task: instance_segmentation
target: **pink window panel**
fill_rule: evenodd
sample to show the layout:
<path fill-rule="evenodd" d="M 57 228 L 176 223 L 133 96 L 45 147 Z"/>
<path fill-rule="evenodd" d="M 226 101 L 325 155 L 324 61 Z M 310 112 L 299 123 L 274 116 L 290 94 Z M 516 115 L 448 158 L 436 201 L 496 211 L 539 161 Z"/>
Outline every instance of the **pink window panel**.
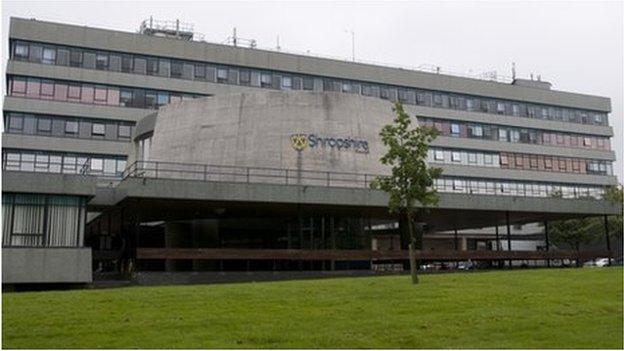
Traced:
<path fill-rule="evenodd" d="M 94 100 L 95 104 L 106 104 L 107 102 L 107 88 L 105 87 L 97 86 L 96 88 L 95 86 Z"/>
<path fill-rule="evenodd" d="M 39 80 L 33 79 L 28 79 L 27 83 L 26 94 L 27 97 L 35 98 L 39 98 L 40 94 L 40 87 L 41 85 Z"/>
<path fill-rule="evenodd" d="M 82 87 L 81 102 L 84 103 L 93 104 L 94 102 L 94 88 L 95 87 L 86 85 Z"/>
<path fill-rule="evenodd" d="M 610 144 L 610 140 L 608 139 L 604 139 L 604 148 L 605 150 L 609 150 L 611 149 Z"/>
<path fill-rule="evenodd" d="M 68 87 L 68 91 L 67 98 L 68 96 L 68 101 L 76 102 L 80 102 L 81 96 L 81 86 L 79 85 L 69 85 Z"/>
<path fill-rule="evenodd" d="M 570 139 L 570 145 L 574 147 L 578 147 L 578 137 L 576 136 L 571 136 Z"/>
<path fill-rule="evenodd" d="M 11 95 L 18 96 L 25 96 L 26 90 L 26 81 L 21 79 L 14 79 L 12 80 L 11 89 Z"/>
<path fill-rule="evenodd" d="M 468 128 L 468 126 L 464 124 L 461 124 L 460 127 L 460 137 L 465 138 L 467 138 L 468 134 L 467 130 Z"/>
<path fill-rule="evenodd" d="M 584 160 L 579 160 L 579 165 L 580 169 L 579 172 L 582 173 L 586 173 L 586 161 Z"/>
<path fill-rule="evenodd" d="M 54 96 L 54 100 L 59 101 L 65 101 L 67 100 L 68 88 L 67 84 L 60 83 L 56 83 L 55 86 Z"/>
<path fill-rule="evenodd" d="M 564 141 L 563 139 L 563 135 L 559 134 L 557 134 L 556 137 L 556 141 L 557 145 L 563 145 Z"/>
<path fill-rule="evenodd" d="M 108 93 L 107 104 L 109 105 L 118 106 L 120 103 L 120 94 L 119 89 L 115 88 L 110 88 L 108 89 Z"/>
<path fill-rule="evenodd" d="M 604 149 L 604 139 L 602 138 L 597 138 L 596 140 L 596 144 L 599 149 Z"/>
<path fill-rule="evenodd" d="M 543 133 L 542 136 L 543 144 L 547 144 L 546 145 L 550 144 L 550 134 L 548 133 Z"/>
<path fill-rule="evenodd" d="M 54 83 L 50 81 L 42 81 L 41 84 L 41 98 L 46 99 L 53 99 L 54 95 Z"/>
<path fill-rule="evenodd" d="M 564 135 L 564 144 L 565 146 L 569 146 L 571 145 L 570 140 L 570 136 L 568 135 Z"/>

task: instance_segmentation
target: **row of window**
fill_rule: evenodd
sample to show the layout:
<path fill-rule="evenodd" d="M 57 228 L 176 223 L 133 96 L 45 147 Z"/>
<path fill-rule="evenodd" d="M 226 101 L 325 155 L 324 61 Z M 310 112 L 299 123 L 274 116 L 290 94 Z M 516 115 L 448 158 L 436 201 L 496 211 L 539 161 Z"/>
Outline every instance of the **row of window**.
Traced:
<path fill-rule="evenodd" d="M 9 78 L 9 95 L 14 96 L 49 100 L 101 105 L 154 109 L 172 102 L 192 99 L 203 96 L 195 94 L 187 94 L 172 92 L 151 90 L 136 88 L 127 88 L 76 82 L 72 82 L 25 77 L 13 76 Z"/>
<path fill-rule="evenodd" d="M 126 167 L 126 156 L 117 156 L 63 153 L 59 153 L 43 151 L 17 150 L 10 150 L 4 149 L 2 156 L 2 169 L 10 171 L 20 171 L 50 173 L 79 174 L 84 174 L 108 176 L 113 177 L 120 177 L 123 173 Z"/>
<path fill-rule="evenodd" d="M 47 64 L 148 75 L 266 88 L 288 90 L 338 91 L 376 97 L 409 104 L 451 109 L 473 111 L 503 115 L 544 119 L 585 124 L 608 125 L 606 113 L 497 99 L 378 84 L 322 77 L 316 77 L 263 70 L 256 70 L 201 62 L 177 60 L 150 56 L 91 50 L 79 48 L 17 41 L 12 43 L 12 59 Z"/>
<path fill-rule="evenodd" d="M 134 123 L 123 121 L 99 120 L 95 119 L 66 117 L 60 116 L 38 115 L 10 112 L 5 114 L 4 122 L 5 132 L 17 134 L 40 135 L 58 137 L 112 140 L 120 140 L 127 141 L 131 138 L 134 127 Z"/>
<path fill-rule="evenodd" d="M 574 199 L 603 199 L 604 189 L 601 187 L 566 184 L 527 182 L 503 181 L 484 179 L 458 178 L 445 177 L 434 180 L 434 186 L 437 191 L 441 192 L 507 196 L 540 197 L 560 197 Z"/>
<path fill-rule="evenodd" d="M 83 238 L 86 216 L 86 201 L 85 197 L 30 194 L 14 194 L 2 193 L 2 243 L 3 247 L 83 247 Z"/>
<path fill-rule="evenodd" d="M 428 152 L 428 161 L 431 163 L 452 164 L 474 166 L 511 169 L 518 169 L 550 172 L 583 173 L 609 175 L 613 174 L 612 164 L 610 161 L 582 159 L 574 158 L 524 154 L 500 152 L 501 153 L 459 150 L 455 149 L 430 148 Z"/>
<path fill-rule="evenodd" d="M 472 123 L 429 118 L 420 118 L 419 116 L 418 120 L 420 124 L 435 128 L 444 136 L 500 141 L 504 142 L 534 144 L 580 148 L 606 150 L 610 150 L 610 140 L 606 137 L 591 136 L 578 134 L 555 132 L 524 128 L 520 128 L 486 124 Z"/>

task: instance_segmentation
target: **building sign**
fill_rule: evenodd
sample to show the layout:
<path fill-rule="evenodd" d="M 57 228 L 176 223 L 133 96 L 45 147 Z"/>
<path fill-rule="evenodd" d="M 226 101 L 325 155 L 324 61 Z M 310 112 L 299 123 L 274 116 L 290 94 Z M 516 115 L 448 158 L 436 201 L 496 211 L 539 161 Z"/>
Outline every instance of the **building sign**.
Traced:
<path fill-rule="evenodd" d="M 314 134 L 292 134 L 290 138 L 292 147 L 297 151 L 302 151 L 308 147 L 312 149 L 317 148 L 330 149 L 347 150 L 345 151 L 351 150 L 357 153 L 369 153 L 369 146 L 368 141 L 349 137 L 325 137 Z"/>

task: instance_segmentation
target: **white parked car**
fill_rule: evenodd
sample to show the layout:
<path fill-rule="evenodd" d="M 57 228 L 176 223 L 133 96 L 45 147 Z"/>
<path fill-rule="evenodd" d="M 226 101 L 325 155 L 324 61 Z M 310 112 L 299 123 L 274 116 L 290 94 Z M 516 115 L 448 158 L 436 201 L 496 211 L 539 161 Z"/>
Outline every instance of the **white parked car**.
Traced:
<path fill-rule="evenodd" d="M 598 267 L 603 267 L 608 266 L 609 263 L 609 259 L 607 258 L 599 258 L 595 260 L 595 265 Z"/>

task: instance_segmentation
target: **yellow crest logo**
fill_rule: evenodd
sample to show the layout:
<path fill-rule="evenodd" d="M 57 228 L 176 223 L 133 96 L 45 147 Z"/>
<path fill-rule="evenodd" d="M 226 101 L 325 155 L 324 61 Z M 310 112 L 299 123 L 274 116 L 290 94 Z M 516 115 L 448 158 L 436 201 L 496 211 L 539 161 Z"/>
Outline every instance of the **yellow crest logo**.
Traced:
<path fill-rule="evenodd" d="M 309 143 L 308 139 L 306 134 L 292 134 L 290 138 L 291 142 L 291 146 L 297 151 L 301 151 L 307 147 L 308 147 Z"/>

